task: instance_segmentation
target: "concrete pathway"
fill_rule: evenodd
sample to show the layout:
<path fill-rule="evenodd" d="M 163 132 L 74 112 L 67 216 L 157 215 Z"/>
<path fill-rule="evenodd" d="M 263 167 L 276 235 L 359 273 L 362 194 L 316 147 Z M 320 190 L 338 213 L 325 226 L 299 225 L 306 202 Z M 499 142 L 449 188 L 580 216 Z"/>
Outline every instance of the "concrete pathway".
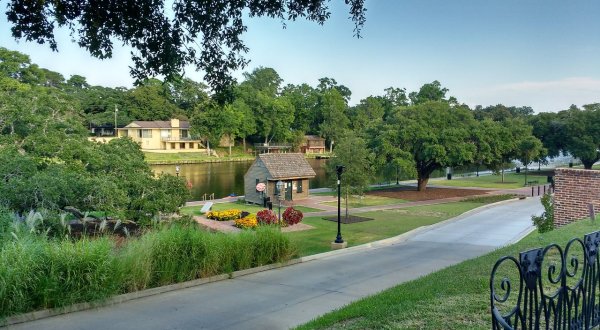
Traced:
<path fill-rule="evenodd" d="M 284 329 L 301 324 L 332 310 L 369 295 L 440 269 L 486 253 L 516 240 L 531 230 L 531 214 L 541 214 L 542 209 L 538 198 L 530 198 L 484 209 L 461 218 L 429 227 L 406 240 L 391 244 L 347 250 L 291 266 L 136 300 L 117 305 L 69 314 L 14 326 L 13 329 L 242 329 Z"/>

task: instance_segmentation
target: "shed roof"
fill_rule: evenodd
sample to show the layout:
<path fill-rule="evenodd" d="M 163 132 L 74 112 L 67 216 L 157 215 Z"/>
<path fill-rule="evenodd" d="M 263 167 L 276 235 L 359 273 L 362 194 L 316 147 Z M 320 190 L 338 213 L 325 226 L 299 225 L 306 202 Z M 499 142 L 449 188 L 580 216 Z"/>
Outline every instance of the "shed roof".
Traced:
<path fill-rule="evenodd" d="M 147 128 L 173 128 L 171 125 L 171 121 L 133 121 L 133 122 L 126 126 L 126 127 Z M 175 127 L 177 128 L 181 128 L 186 129 L 190 127 L 189 122 L 187 121 L 179 121 L 179 127 Z"/>
<path fill-rule="evenodd" d="M 305 158 L 303 154 L 297 153 L 274 153 L 270 154 L 263 154 L 257 155 L 262 162 L 273 179 L 298 178 L 313 177 L 317 175 Z"/>

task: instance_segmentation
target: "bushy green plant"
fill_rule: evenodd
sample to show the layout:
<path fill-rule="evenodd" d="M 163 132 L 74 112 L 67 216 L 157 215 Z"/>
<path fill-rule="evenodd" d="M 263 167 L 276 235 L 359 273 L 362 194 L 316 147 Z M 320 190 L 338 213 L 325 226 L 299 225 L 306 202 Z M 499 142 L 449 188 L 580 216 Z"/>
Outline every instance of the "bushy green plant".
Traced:
<path fill-rule="evenodd" d="M 537 228 L 540 233 L 548 232 L 554 230 L 554 210 L 553 199 L 550 194 L 546 194 L 541 198 L 541 202 L 543 206 L 545 211 L 539 216 L 532 216 L 533 223 Z"/>
<path fill-rule="evenodd" d="M 138 238 L 130 238 L 120 247 L 109 237 L 73 241 L 66 239 L 49 239 L 44 235 L 24 231 L 19 235 L 11 236 L 0 248 L 0 317 L 46 308 L 51 308 L 80 302 L 99 300 L 119 293 L 128 292 L 241 270 L 246 268 L 285 261 L 297 254 L 288 237 L 275 228 L 261 228 L 236 234 L 213 233 L 200 229 L 196 225 L 183 222 L 163 226 Z"/>

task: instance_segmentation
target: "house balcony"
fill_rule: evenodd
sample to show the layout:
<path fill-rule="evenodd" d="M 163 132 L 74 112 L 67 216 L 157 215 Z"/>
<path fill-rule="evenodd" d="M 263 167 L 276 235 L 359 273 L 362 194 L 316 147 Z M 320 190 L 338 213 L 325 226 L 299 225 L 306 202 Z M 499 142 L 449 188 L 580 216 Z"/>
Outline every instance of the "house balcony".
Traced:
<path fill-rule="evenodd" d="M 196 142 L 201 140 L 199 139 L 188 137 L 161 137 L 161 141 L 166 142 Z"/>

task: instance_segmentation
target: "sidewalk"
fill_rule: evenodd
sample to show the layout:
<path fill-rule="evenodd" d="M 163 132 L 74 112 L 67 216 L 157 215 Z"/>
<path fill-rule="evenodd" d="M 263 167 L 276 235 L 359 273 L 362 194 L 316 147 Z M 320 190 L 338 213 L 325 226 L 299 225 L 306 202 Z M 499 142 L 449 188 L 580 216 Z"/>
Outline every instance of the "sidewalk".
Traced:
<path fill-rule="evenodd" d="M 299 325 L 321 315 L 364 297 L 443 268 L 484 254 L 520 238 L 531 229 L 531 215 L 542 213 L 542 208 L 537 197 L 524 200 L 512 201 L 493 207 L 483 208 L 466 216 L 414 231 L 404 239 L 388 244 L 374 244 L 358 249 L 349 249 L 337 253 L 318 256 L 314 260 L 286 267 L 144 298 L 117 305 L 74 313 L 17 325 L 13 329 L 186 329 L 285 329 Z"/>

